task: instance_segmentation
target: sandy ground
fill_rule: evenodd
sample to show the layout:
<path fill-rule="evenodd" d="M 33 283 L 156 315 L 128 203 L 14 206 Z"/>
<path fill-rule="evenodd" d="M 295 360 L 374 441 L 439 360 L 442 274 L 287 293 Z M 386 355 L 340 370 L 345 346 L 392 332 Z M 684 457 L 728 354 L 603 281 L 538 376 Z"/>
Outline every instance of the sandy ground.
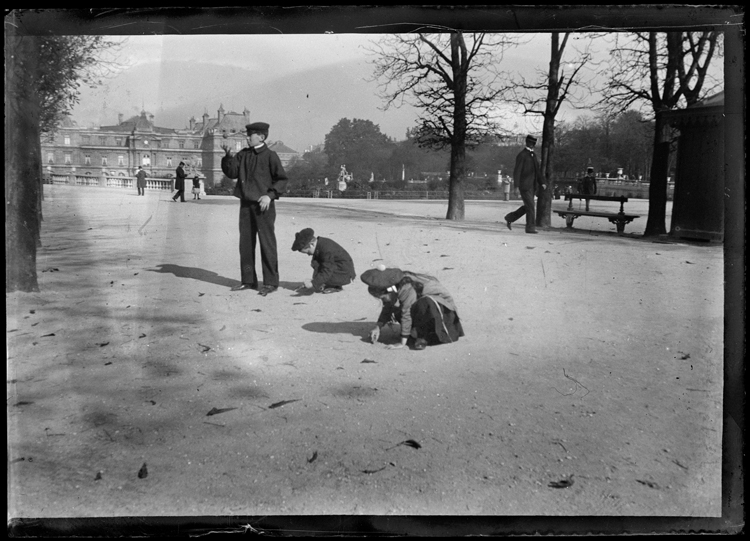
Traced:
<path fill-rule="evenodd" d="M 632 200 L 625 209 L 643 214 L 620 237 L 606 220 L 580 218 L 572 231 L 555 214 L 552 230 L 526 235 L 521 224 L 509 232 L 500 219 L 519 202 L 467 202 L 466 222 L 445 222 L 446 202 L 282 199 L 276 208 L 282 288 L 265 299 L 254 292 L 229 292 L 239 277 L 237 200 L 227 196 L 173 204 L 168 193 L 149 192 L 145 198 L 125 190 L 47 186 L 42 244 L 38 254 L 40 292 L 7 294 L 9 518 L 234 515 L 339 515 L 720 516 L 721 509 L 723 255 L 721 246 L 642 239 L 648 203 Z M 340 243 L 352 254 L 358 274 L 379 263 L 434 274 L 455 295 L 466 336 L 456 343 L 419 350 L 391 350 L 365 340 L 380 310 L 359 279 L 336 295 L 303 295 L 293 290 L 312 274 L 308 256 L 290 250 L 296 232 L 306 226 Z M 385 341 L 396 340 L 397 332 L 384 332 Z"/>

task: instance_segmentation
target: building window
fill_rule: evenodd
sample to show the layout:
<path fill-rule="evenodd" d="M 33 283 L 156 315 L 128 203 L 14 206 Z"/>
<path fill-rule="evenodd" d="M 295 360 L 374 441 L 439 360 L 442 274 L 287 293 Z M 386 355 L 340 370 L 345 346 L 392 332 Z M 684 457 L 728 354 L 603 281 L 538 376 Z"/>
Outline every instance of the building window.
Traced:
<path fill-rule="evenodd" d="M 48 163 L 54 163 L 54 153 L 51 153 L 51 152 L 47 154 L 47 159 Z"/>
<path fill-rule="evenodd" d="M 66 145 L 70 145 L 71 143 L 70 137 L 69 136 L 65 136 L 64 139 L 64 144 Z"/>
<path fill-rule="evenodd" d="M 167 157 L 166 159 L 166 163 L 167 167 L 172 167 L 172 159 L 171 157 Z"/>
<path fill-rule="evenodd" d="M 124 156 L 122 155 L 118 155 L 118 166 L 124 166 Z"/>
<path fill-rule="evenodd" d="M 101 146 L 105 146 L 107 143 L 106 137 L 99 137 L 99 143 Z"/>
<path fill-rule="evenodd" d="M 238 151 L 242 150 L 242 141 L 236 141 L 235 144 L 235 149 Z"/>
<path fill-rule="evenodd" d="M 200 147 L 200 143 L 198 141 L 194 141 L 193 144 L 193 148 L 195 149 L 199 149 Z"/>
<path fill-rule="evenodd" d="M 123 140 L 122 138 L 118 137 L 116 137 L 115 140 L 115 145 L 118 146 L 122 146 Z"/>
<path fill-rule="evenodd" d="M 108 165 L 107 161 L 107 157 L 105 156 L 104 155 L 101 159 L 101 165 L 104 166 Z"/>
<path fill-rule="evenodd" d="M 162 142 L 160 140 L 156 140 L 158 141 L 155 141 L 156 145 L 157 148 L 161 148 L 162 146 Z"/>
<path fill-rule="evenodd" d="M 199 159 L 198 158 L 196 166 L 197 168 L 201 168 L 202 166 L 202 161 L 203 160 Z"/>
<path fill-rule="evenodd" d="M 72 162 L 72 157 L 71 153 L 65 153 L 64 156 L 64 160 L 65 164 L 71 164 Z"/>
<path fill-rule="evenodd" d="M 91 156 L 88 154 L 87 153 L 84 157 L 84 164 L 89 165 L 91 164 Z"/>
<path fill-rule="evenodd" d="M 90 136 L 88 135 L 82 135 L 82 144 L 89 144 L 90 142 Z"/>
<path fill-rule="evenodd" d="M 184 149 L 185 143 L 184 141 L 179 141 L 179 147 L 180 149 Z"/>

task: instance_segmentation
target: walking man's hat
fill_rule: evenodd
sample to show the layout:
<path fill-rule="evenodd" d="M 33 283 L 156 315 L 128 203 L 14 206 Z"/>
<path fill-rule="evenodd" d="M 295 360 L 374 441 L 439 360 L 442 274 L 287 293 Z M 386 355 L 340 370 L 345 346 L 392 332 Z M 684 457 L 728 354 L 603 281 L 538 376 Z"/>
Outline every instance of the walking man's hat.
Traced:
<path fill-rule="evenodd" d="M 537 138 L 529 134 L 526 138 L 526 142 L 535 145 L 537 142 Z"/>

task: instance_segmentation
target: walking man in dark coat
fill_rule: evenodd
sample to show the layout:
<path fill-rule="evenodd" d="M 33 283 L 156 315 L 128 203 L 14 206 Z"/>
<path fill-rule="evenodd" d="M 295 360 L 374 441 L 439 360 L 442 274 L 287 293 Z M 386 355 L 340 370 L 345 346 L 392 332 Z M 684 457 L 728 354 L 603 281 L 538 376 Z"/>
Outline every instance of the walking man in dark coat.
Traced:
<path fill-rule="evenodd" d="M 137 183 L 138 195 L 145 195 L 145 191 L 147 174 L 140 165 L 136 174 Z"/>
<path fill-rule="evenodd" d="M 176 170 L 176 175 L 175 188 L 177 191 L 172 199 L 176 202 L 177 198 L 180 196 L 181 202 L 185 202 L 184 191 L 185 193 L 185 180 L 187 176 L 184 170 L 183 166 L 185 165 L 184 162 L 180 162 Z"/>
<path fill-rule="evenodd" d="M 230 147 L 222 144 L 225 154 L 221 162 L 223 172 L 229 179 L 237 179 L 233 195 L 241 201 L 239 222 L 240 236 L 241 283 L 231 289 L 235 291 L 259 288 L 255 265 L 256 241 L 260 241 L 261 260 L 264 284 L 259 293 L 264 296 L 277 290 L 279 285 L 279 278 L 276 237 L 275 232 L 275 200 L 279 198 L 287 183 L 287 177 L 278 154 L 268 148 L 264 141 L 268 138 L 269 123 L 257 122 L 246 125 L 249 146 L 233 156 Z"/>
<path fill-rule="evenodd" d="M 519 190 L 524 205 L 512 212 L 504 216 L 508 229 L 512 229 L 513 222 L 526 215 L 526 233 L 536 234 L 535 211 L 535 204 L 534 197 L 539 189 L 546 190 L 539 162 L 534 153 L 537 138 L 529 134 L 526 138 L 526 146 L 517 156 L 513 175 L 516 186 Z"/>

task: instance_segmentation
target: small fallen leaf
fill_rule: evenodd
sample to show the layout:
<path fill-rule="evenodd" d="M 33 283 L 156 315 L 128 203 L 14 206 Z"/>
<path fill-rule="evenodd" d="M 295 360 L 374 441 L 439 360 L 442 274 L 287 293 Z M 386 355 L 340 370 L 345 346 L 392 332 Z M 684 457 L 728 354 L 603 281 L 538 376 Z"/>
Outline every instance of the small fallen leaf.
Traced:
<path fill-rule="evenodd" d="M 232 407 L 230 408 L 224 408 L 220 409 L 216 408 L 212 408 L 207 414 L 207 416 L 210 416 L 218 414 L 237 409 L 236 407 Z"/>
<path fill-rule="evenodd" d="M 201 352 L 205 353 L 211 350 L 212 348 L 210 347 L 199 343 L 198 345 L 205 349 Z"/>
<path fill-rule="evenodd" d="M 257 312 L 261 312 L 263 310 L 259 309 L 251 309 L 251 311 Z"/>
<path fill-rule="evenodd" d="M 16 403 L 15 406 L 19 406 L 30 405 L 34 403 L 33 401 L 20 401 Z"/>
<path fill-rule="evenodd" d="M 568 488 L 574 484 L 573 478 L 572 474 L 569 478 L 563 479 L 559 481 L 553 481 L 548 484 L 549 487 L 554 488 Z"/>
<path fill-rule="evenodd" d="M 361 365 L 363 363 L 376 363 L 376 361 L 371 359 L 365 359 L 361 361 Z"/>
<path fill-rule="evenodd" d="M 318 455 L 317 451 L 315 451 L 310 458 L 309 457 L 306 462 L 311 463 L 317 459 Z"/>
<path fill-rule="evenodd" d="M 658 489 L 659 489 L 658 483 L 657 485 L 656 483 L 649 481 L 636 479 L 636 481 L 651 488 Z"/>
<path fill-rule="evenodd" d="M 445 267 L 441 270 L 452 270 L 454 269 L 449 267 Z"/>
<path fill-rule="evenodd" d="M 95 480 L 101 480 L 102 478 L 102 472 L 100 471 L 96 473 Z"/>
<path fill-rule="evenodd" d="M 144 462 L 142 466 L 138 472 L 138 478 L 141 479 L 146 478 L 148 475 L 148 471 L 146 463 Z"/>
<path fill-rule="evenodd" d="M 529 250 L 534 249 L 536 248 L 532 246 L 527 246 L 526 249 L 531 249 Z"/>
<path fill-rule="evenodd" d="M 695 264 L 691 262 L 686 260 L 686 263 L 689 264 Z"/>
<path fill-rule="evenodd" d="M 96 344 L 99 345 L 101 347 L 107 346 L 110 342 L 103 342 L 105 343 Z"/>
<path fill-rule="evenodd" d="M 111 361 L 109 362 L 108 362 L 104 364 L 105 366 L 113 364 Z"/>
<path fill-rule="evenodd" d="M 147 336 L 145 333 L 142 333 L 139 337 L 139 338 L 143 338 Z"/>
<path fill-rule="evenodd" d="M 200 297 L 206 295 L 203 293 L 199 292 L 198 296 Z"/>
<path fill-rule="evenodd" d="M 48 333 L 50 334 L 42 335 L 42 337 L 48 337 L 55 336 L 55 333 Z"/>
<path fill-rule="evenodd" d="M 379 472 L 384 470 L 387 466 L 387 465 L 381 468 L 373 470 L 362 470 L 361 469 L 362 473 L 368 474 L 371 474 Z"/>
<path fill-rule="evenodd" d="M 285 405 L 291 403 L 302 400 L 300 399 L 293 399 L 291 400 L 284 400 L 279 402 L 273 403 L 275 404 L 270 405 L 268 409 L 274 409 Z"/>
<path fill-rule="evenodd" d="M 398 445 L 404 445 L 417 449 L 421 448 L 421 445 L 416 441 L 412 439 L 410 439 L 402 442 Z"/>

